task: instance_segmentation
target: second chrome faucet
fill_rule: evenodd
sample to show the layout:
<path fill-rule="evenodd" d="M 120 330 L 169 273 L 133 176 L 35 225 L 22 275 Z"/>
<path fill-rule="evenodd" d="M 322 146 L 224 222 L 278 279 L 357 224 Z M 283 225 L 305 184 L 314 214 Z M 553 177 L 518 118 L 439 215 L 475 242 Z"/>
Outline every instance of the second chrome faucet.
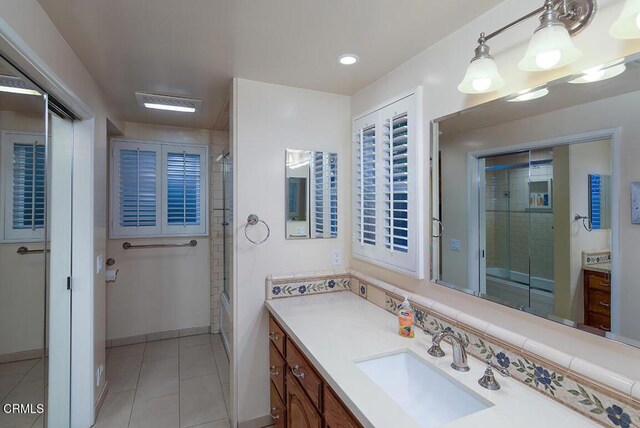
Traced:
<path fill-rule="evenodd" d="M 435 357 L 441 357 L 446 355 L 440 346 L 441 341 L 446 338 L 451 340 L 453 351 L 453 361 L 451 365 L 452 368 L 458 371 L 465 372 L 470 370 L 467 359 L 467 354 L 462 340 L 452 332 L 445 330 L 434 335 L 432 339 L 432 346 L 428 349 L 428 354 Z"/>

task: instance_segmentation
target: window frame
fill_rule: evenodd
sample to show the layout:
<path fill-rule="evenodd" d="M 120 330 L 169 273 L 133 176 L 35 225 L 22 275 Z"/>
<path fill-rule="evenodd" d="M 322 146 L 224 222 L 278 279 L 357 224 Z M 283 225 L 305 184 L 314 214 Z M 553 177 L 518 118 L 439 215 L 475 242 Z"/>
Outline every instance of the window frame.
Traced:
<path fill-rule="evenodd" d="M 25 229 L 14 229 L 12 220 L 13 218 L 13 186 L 14 178 L 13 151 L 15 140 L 10 136 L 25 137 L 29 137 L 31 144 L 33 139 L 37 138 L 42 139 L 45 147 L 45 183 L 47 174 L 46 141 L 44 141 L 45 133 L 9 131 L 2 131 L 0 134 L 0 155 L 3 172 L 0 177 L 0 188 L 2 193 L 0 197 L 0 242 L 7 243 L 21 243 L 40 242 L 44 241 L 45 235 L 45 227 L 33 230 Z M 46 209 L 48 196 L 45 185 L 45 213 Z"/>
<path fill-rule="evenodd" d="M 115 138 L 111 140 L 111 151 L 109 171 L 110 195 L 109 239 L 129 238 L 134 239 L 171 237 L 205 237 L 209 235 L 209 185 L 208 181 L 209 169 L 208 146 L 197 144 L 187 144 L 168 142 L 138 140 Z M 156 151 L 156 225 L 132 228 L 120 226 L 119 221 L 120 202 L 119 197 L 119 165 L 118 158 L 121 149 L 131 149 L 134 148 Z M 167 209 L 167 153 L 176 151 L 200 155 L 200 225 L 169 225 Z"/>
<path fill-rule="evenodd" d="M 423 149 L 422 88 L 418 87 L 413 90 L 398 96 L 353 119 L 352 168 L 352 257 L 391 270 L 420 279 L 424 279 L 424 182 Z M 406 253 L 385 247 L 385 214 L 386 209 L 385 188 L 389 184 L 385 177 L 385 171 L 389 166 L 385 158 L 385 121 L 406 111 L 408 118 L 408 157 L 407 161 L 408 177 L 408 229 L 409 247 Z M 359 185 L 360 177 L 358 172 L 360 168 L 357 147 L 361 137 L 361 130 L 369 129 L 374 126 L 375 132 L 375 245 L 361 242 L 358 214 L 360 210 Z"/>

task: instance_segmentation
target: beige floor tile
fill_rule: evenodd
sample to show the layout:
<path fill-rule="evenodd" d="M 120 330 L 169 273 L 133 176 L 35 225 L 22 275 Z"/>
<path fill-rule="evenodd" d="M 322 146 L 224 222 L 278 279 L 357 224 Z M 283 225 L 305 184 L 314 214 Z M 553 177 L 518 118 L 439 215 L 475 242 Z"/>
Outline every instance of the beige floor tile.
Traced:
<path fill-rule="evenodd" d="M 129 424 L 131 414 L 135 395 L 135 390 L 129 390 L 131 391 L 115 392 L 116 393 L 110 391 L 107 395 L 101 409 L 94 428 L 127 428 Z"/>
<path fill-rule="evenodd" d="M 210 343 L 206 343 L 208 344 L 191 346 L 180 349 L 180 379 L 185 379 L 212 374 L 217 374 L 217 371 L 212 349 Z"/>
<path fill-rule="evenodd" d="M 222 419 L 220 420 L 197 425 L 196 425 L 189 428 L 228 428 L 230 427 L 230 423 L 229 419 Z"/>
<path fill-rule="evenodd" d="M 26 375 L 22 381 L 28 381 L 43 380 L 45 372 L 45 360 L 41 358 L 34 366 Z"/>
<path fill-rule="evenodd" d="M 107 359 L 115 359 L 127 357 L 137 357 L 141 359 L 144 352 L 145 347 L 145 343 L 139 343 L 137 344 L 127 345 L 109 348 L 107 355 Z"/>
<path fill-rule="evenodd" d="M 0 364 L 0 376 L 10 375 L 17 374 L 25 374 L 30 370 L 37 364 L 40 359 L 32 359 L 28 360 L 6 363 Z"/>
<path fill-rule="evenodd" d="M 140 398 L 136 396 L 131 417 L 129 428 L 178 428 L 180 424 L 179 419 L 179 393 L 172 394 L 148 398 Z"/>
<path fill-rule="evenodd" d="M 2 402 L 5 398 L 23 378 L 25 374 L 12 374 L 14 375 L 0 376 L 0 402 Z"/>
<path fill-rule="evenodd" d="M 44 403 L 44 382 L 41 380 L 29 382 L 20 382 L 5 399 L 2 404 L 9 403 L 30 404 L 34 406 Z M 37 413 L 31 414 L 32 413 L 17 414 L 0 412 L 0 427 L 9 427 L 18 426 L 26 424 L 33 424 L 39 416 Z"/>
<path fill-rule="evenodd" d="M 225 401 L 227 412 L 229 414 L 231 414 L 231 406 L 230 387 L 230 383 L 223 383 L 222 386 L 223 394 Z"/>
<path fill-rule="evenodd" d="M 222 355 L 216 354 L 215 358 L 218 374 L 220 378 L 221 383 L 230 383 L 230 366 L 229 361 L 226 356 L 226 354 Z"/>
<path fill-rule="evenodd" d="M 226 418 L 228 417 L 221 386 L 219 381 L 217 375 L 205 376 L 181 380 L 180 393 L 180 423 L 182 427 L 190 427 L 195 425 Z"/>
<path fill-rule="evenodd" d="M 180 348 L 186 347 L 193 346 L 197 345 L 210 344 L 210 334 L 202 334 L 200 335 L 196 335 L 190 336 L 180 337 Z"/>
<path fill-rule="evenodd" d="M 221 352 L 225 352 L 224 346 L 222 340 L 222 338 L 220 334 L 213 334 L 215 335 L 211 335 L 211 343 L 215 354 L 216 353 Z"/>
<path fill-rule="evenodd" d="M 147 398 L 160 396 L 179 392 L 178 362 L 178 358 L 169 358 L 171 359 L 156 360 L 145 362 L 142 365 L 136 398 Z"/>
<path fill-rule="evenodd" d="M 174 339 L 162 340 L 151 342 L 146 343 L 146 348 L 145 346 L 143 361 L 147 361 L 178 357 L 178 339 L 176 338 Z"/>
<path fill-rule="evenodd" d="M 106 379 L 108 379 L 109 383 L 110 392 L 120 392 L 130 390 L 134 390 L 137 386 L 141 365 L 140 357 L 134 356 L 106 360 Z"/>

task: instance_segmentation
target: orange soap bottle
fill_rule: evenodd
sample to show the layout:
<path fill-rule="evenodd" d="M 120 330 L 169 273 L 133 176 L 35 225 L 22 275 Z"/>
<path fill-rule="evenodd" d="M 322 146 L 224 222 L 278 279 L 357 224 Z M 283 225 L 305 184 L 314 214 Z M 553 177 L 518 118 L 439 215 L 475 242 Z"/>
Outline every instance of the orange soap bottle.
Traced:
<path fill-rule="evenodd" d="M 410 338 L 414 338 L 414 311 L 407 297 L 405 297 L 404 301 L 399 308 L 398 314 L 399 326 L 399 334 L 404 337 Z"/>

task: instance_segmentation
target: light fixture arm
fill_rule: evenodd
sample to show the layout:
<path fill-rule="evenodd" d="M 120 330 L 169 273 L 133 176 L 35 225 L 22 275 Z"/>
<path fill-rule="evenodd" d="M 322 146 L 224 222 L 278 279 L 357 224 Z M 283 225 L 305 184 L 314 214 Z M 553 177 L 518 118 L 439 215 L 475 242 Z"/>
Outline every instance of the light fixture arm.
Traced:
<path fill-rule="evenodd" d="M 575 34 L 584 28 L 589 24 L 595 13 L 596 9 L 596 0 L 546 0 L 544 5 L 502 27 L 495 31 L 484 36 L 484 42 L 488 41 L 508 30 L 529 19 L 536 16 L 540 16 L 541 24 L 537 29 L 543 28 L 549 25 L 554 25 L 553 19 L 565 25 L 570 34 Z"/>

